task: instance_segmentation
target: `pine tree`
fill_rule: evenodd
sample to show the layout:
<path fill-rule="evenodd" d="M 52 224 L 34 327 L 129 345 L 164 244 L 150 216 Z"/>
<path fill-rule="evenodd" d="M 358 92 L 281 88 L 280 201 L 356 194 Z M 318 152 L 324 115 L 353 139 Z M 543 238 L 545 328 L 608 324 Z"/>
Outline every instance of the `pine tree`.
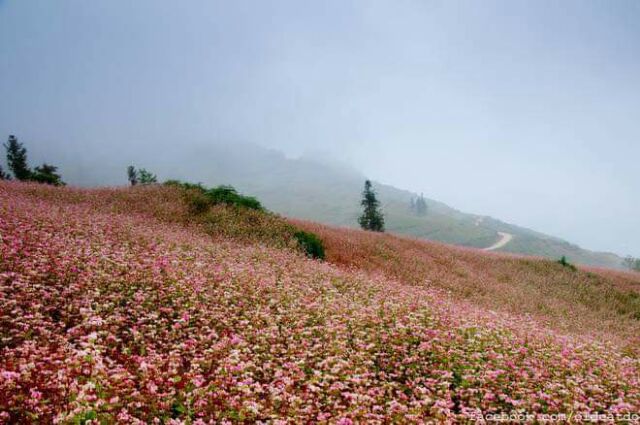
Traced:
<path fill-rule="evenodd" d="M 382 213 L 379 209 L 379 202 L 376 197 L 375 193 L 369 180 L 366 179 L 363 194 L 363 198 L 360 205 L 363 207 L 363 212 L 358 221 L 362 229 L 380 232 L 384 232 L 384 218 Z"/>
<path fill-rule="evenodd" d="M 41 183 L 50 184 L 56 186 L 62 186 L 66 184 L 61 180 L 61 176 L 57 172 L 58 167 L 45 163 L 40 166 L 35 168 L 35 172 L 31 173 L 31 180 Z"/>
<path fill-rule="evenodd" d="M 420 216 L 422 216 L 426 215 L 427 211 L 427 205 L 423 195 L 422 193 L 419 198 L 416 200 L 415 205 L 416 214 Z"/>
<path fill-rule="evenodd" d="M 132 165 L 131 165 L 127 167 L 127 172 L 128 180 L 131 186 L 133 186 L 137 185 L 138 181 L 138 173 L 134 166 Z"/>
<path fill-rule="evenodd" d="M 30 180 L 32 176 L 32 171 L 29 169 L 27 161 L 27 155 L 26 148 L 20 143 L 14 135 L 10 135 L 6 144 L 4 144 L 7 154 L 7 163 L 13 174 L 16 179 L 22 181 Z"/>

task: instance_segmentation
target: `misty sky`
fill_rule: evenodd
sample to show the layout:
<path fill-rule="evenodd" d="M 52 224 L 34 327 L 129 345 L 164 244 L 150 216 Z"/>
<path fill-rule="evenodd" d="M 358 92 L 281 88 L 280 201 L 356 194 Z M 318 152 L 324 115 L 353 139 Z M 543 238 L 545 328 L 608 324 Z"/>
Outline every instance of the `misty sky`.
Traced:
<path fill-rule="evenodd" d="M 640 1 L 403 1 L 320 1 L 0 0 L 0 138 L 14 133 L 28 146 L 32 158 L 54 161 L 72 148 L 88 155 L 117 155 L 130 149 L 158 150 L 171 143 L 250 142 L 276 148 L 291 156 L 320 152 L 348 162 L 376 180 L 418 192 L 464 211 L 487 215 L 568 239 L 587 248 L 640 256 Z"/>

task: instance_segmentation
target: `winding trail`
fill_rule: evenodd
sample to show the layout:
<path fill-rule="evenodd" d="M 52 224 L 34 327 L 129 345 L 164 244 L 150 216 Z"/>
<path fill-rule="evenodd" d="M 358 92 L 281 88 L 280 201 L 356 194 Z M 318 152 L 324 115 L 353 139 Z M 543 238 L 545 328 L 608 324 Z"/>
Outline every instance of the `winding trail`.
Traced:
<path fill-rule="evenodd" d="M 513 235 L 509 233 L 503 232 L 498 232 L 499 236 L 500 234 L 500 239 L 494 244 L 488 247 L 482 249 L 485 251 L 490 251 L 498 249 L 504 246 L 510 242 L 513 238 Z"/>

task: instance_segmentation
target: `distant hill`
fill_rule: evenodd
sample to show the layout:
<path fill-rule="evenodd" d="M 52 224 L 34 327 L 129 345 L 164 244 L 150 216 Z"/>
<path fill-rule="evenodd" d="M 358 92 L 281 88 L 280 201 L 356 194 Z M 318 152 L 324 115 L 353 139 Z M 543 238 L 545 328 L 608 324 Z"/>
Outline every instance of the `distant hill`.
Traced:
<path fill-rule="evenodd" d="M 198 148 L 186 149 L 178 153 L 160 150 L 152 154 L 136 155 L 128 161 L 105 163 L 105 159 L 95 158 L 95 167 L 87 162 L 80 168 L 61 165 L 64 176 L 68 182 L 85 185 L 110 185 L 126 183 L 124 168 L 131 163 L 151 169 L 162 179 L 175 178 L 207 184 L 231 184 L 244 193 L 257 196 L 267 208 L 283 215 L 347 227 L 357 227 L 357 217 L 360 211 L 359 200 L 365 176 L 357 170 L 336 162 L 306 158 L 290 159 L 280 152 L 253 145 L 218 146 L 204 145 Z M 491 218 L 461 212 L 440 202 L 426 198 L 427 214 L 419 217 L 408 207 L 417 194 L 378 182 L 374 182 L 385 213 L 386 226 L 388 231 L 436 241 L 478 248 L 489 247 L 501 238 L 498 232 L 510 233 L 514 238 L 499 251 L 558 258 L 564 255 L 572 262 L 602 267 L 621 268 L 622 258 L 614 254 L 589 251 L 560 239 Z"/>

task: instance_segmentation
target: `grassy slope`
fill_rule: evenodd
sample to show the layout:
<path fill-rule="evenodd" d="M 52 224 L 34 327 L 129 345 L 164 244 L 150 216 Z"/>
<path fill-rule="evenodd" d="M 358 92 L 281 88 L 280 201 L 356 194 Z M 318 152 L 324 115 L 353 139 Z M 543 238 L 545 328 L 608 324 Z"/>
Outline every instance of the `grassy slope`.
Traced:
<path fill-rule="evenodd" d="M 513 240 L 500 251 L 520 254 L 540 256 L 555 259 L 565 256 L 574 263 L 618 269 L 623 269 L 621 264 L 622 258 L 615 254 L 604 252 L 596 252 L 583 249 L 564 240 L 516 226 L 501 222 L 497 220 L 489 218 L 484 218 L 483 223 L 487 226 L 496 230 L 510 233 L 514 235 Z"/>
<path fill-rule="evenodd" d="M 104 423 L 179 419 L 199 425 L 198 418 L 249 422 L 275 420 L 349 424 L 354 420 L 372 423 L 436 421 L 465 421 L 482 412 L 504 412 L 517 407 L 531 413 L 582 412 L 635 413 L 640 407 L 640 365 L 633 341 L 623 339 L 638 332 L 638 275 L 595 270 L 573 272 L 543 260 L 519 259 L 397 237 L 295 222 L 319 233 L 327 244 L 328 263 L 307 260 L 281 243 L 283 223 L 274 217 L 248 219 L 233 209 L 217 208 L 202 216 L 191 216 L 180 192 L 167 188 L 80 190 L 0 182 L 0 421 L 14 422 L 97 419 Z M 547 302 L 547 310 L 525 307 L 533 300 Z M 573 334 L 577 339 L 554 334 L 552 328 Z M 617 344 L 612 346 L 597 343 L 605 338 Z M 535 320 L 508 311 L 533 314 Z"/>
<path fill-rule="evenodd" d="M 425 285 L 447 291 L 459 299 L 470 301 L 483 307 L 518 314 L 528 314 L 539 318 L 556 329 L 579 334 L 587 333 L 598 334 L 606 340 L 628 341 L 640 332 L 640 274 L 620 272 L 616 273 L 590 268 L 582 268 L 576 272 L 565 269 L 554 261 L 492 253 L 388 234 L 379 234 L 329 226 L 304 220 L 286 219 L 249 210 L 239 210 L 219 206 L 202 215 L 191 214 L 184 193 L 176 188 L 159 186 L 139 187 L 134 190 L 118 189 L 100 189 L 82 190 L 62 188 L 53 190 L 31 185 L 18 185 L 19 190 L 46 199 L 50 197 L 58 202 L 89 203 L 109 212 L 148 215 L 163 222 L 188 225 L 219 240 L 231 239 L 248 244 L 260 243 L 279 248 L 294 248 L 293 226 L 317 233 L 326 245 L 327 260 L 342 267 L 363 269 L 368 272 L 381 273 L 408 285 Z"/>
<path fill-rule="evenodd" d="M 516 314 L 531 315 L 555 329 L 578 334 L 596 334 L 605 339 L 621 341 L 625 344 L 636 340 L 640 327 L 640 273 L 615 272 L 586 268 L 573 271 L 549 260 L 488 253 L 397 236 L 334 228 L 311 222 L 293 221 L 297 225 L 318 234 L 325 243 L 328 261 L 348 267 L 354 267 L 384 274 L 407 284 L 435 287 L 446 291 L 458 299 L 465 300 L 484 307 Z"/>
<path fill-rule="evenodd" d="M 187 181 L 199 181 L 209 186 L 231 184 L 243 192 L 257 197 L 270 209 L 287 216 L 341 226 L 357 227 L 360 196 L 364 179 L 362 174 L 343 166 L 302 159 L 289 159 L 280 153 L 252 145 L 232 146 L 204 146 L 198 150 L 174 152 L 168 149 L 154 153 L 154 160 L 149 164 L 148 153 L 130 161 L 151 167 L 162 178 L 175 178 Z M 416 194 L 393 187 L 375 183 L 385 210 L 388 231 L 443 242 L 475 247 L 488 247 L 499 239 L 498 231 L 510 232 L 516 237 L 502 251 L 543 256 L 556 259 L 564 255 L 572 262 L 603 267 L 620 268 L 622 259 L 614 254 L 591 252 L 556 238 L 488 218 L 476 225 L 479 216 L 463 213 L 434 200 L 428 200 L 429 214 L 425 217 L 417 217 L 408 212 L 409 199 Z M 123 184 L 126 162 L 105 164 L 105 158 L 100 157 L 88 171 L 77 168 L 77 163 L 86 163 L 86 157 L 61 168 L 68 182 L 86 185 Z M 96 178 L 98 172 L 103 173 Z"/>
<path fill-rule="evenodd" d="M 288 159 L 275 151 L 264 151 L 257 147 L 252 147 L 250 152 L 230 150 L 208 156 L 204 150 L 200 157 L 189 159 L 197 164 L 206 158 L 206 163 L 192 168 L 200 169 L 198 177 L 188 174 L 180 177 L 190 179 L 197 178 L 208 184 L 231 183 L 242 191 L 257 196 L 270 209 L 287 216 L 341 226 L 357 227 L 357 217 L 360 212 L 359 203 L 364 177 L 358 172 L 338 165 L 326 164 L 304 159 Z M 429 213 L 424 217 L 418 217 L 408 211 L 409 200 L 416 194 L 392 186 L 376 183 L 375 187 L 382 202 L 388 231 L 431 240 L 479 248 L 490 246 L 499 239 L 498 231 L 505 231 L 514 235 L 513 242 L 504 247 L 502 251 L 541 256 L 557 259 L 564 255 L 572 262 L 602 267 L 621 268 L 622 259 L 614 254 L 588 251 L 557 238 L 487 217 L 477 226 L 479 216 L 458 211 L 440 202 L 427 199 Z"/>
<path fill-rule="evenodd" d="M 90 203 L 112 213 L 133 213 L 147 215 L 164 222 L 195 226 L 197 230 L 223 240 L 230 238 L 245 243 L 261 243 L 280 248 L 294 248 L 293 229 L 287 221 L 298 227 L 318 234 L 324 242 L 328 261 L 341 266 L 361 268 L 369 272 L 381 273 L 410 285 L 426 285 L 448 291 L 460 299 L 468 300 L 485 307 L 512 313 L 537 316 L 557 329 L 580 333 L 588 332 L 625 341 L 640 333 L 640 278 L 638 273 L 608 273 L 597 269 L 585 268 L 575 272 L 563 268 L 554 261 L 537 258 L 523 258 L 496 253 L 491 253 L 389 234 L 379 234 L 329 226 L 302 220 L 281 218 L 249 210 L 238 210 L 220 206 L 203 215 L 191 215 L 182 190 L 175 188 L 157 186 L 136 188 L 135 190 L 107 189 L 80 190 L 63 188 L 55 190 L 25 184 L 20 190 L 42 198 L 74 203 Z M 143 197 L 154 200 L 152 204 L 142 201 Z"/>

